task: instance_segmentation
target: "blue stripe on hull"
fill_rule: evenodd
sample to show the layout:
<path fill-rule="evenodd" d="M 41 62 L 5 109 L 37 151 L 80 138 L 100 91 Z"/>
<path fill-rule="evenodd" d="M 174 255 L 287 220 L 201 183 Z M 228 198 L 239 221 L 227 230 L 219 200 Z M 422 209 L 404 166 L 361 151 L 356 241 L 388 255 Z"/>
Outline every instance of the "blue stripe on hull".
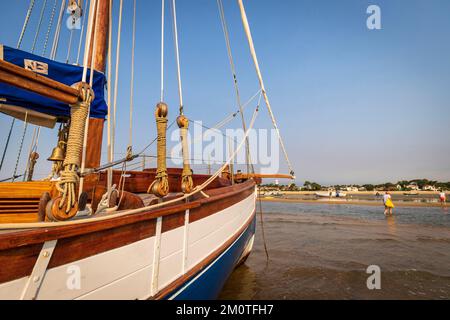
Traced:
<path fill-rule="evenodd" d="M 256 214 L 248 227 L 234 243 L 223 253 L 196 275 L 174 291 L 175 293 L 168 296 L 165 298 L 172 298 L 175 300 L 199 300 L 216 299 L 219 295 L 226 281 L 239 261 L 247 244 L 255 232 L 256 218 Z"/>

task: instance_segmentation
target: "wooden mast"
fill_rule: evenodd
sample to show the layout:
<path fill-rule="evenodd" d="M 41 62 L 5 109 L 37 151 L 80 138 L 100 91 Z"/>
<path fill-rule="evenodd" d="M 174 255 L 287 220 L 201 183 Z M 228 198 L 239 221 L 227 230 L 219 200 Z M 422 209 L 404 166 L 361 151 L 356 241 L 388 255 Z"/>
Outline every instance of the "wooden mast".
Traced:
<path fill-rule="evenodd" d="M 97 0 L 97 7 L 99 11 L 99 14 L 94 16 L 99 18 L 94 20 L 94 27 L 92 31 L 92 36 L 95 34 L 97 38 L 95 48 L 92 46 L 95 41 L 91 41 L 91 47 L 89 51 L 89 56 L 88 61 L 91 61 L 92 54 L 95 54 L 95 61 L 93 69 L 105 73 L 106 58 L 108 47 L 109 20 L 110 0 Z M 89 124 L 86 155 L 86 161 L 85 168 L 94 168 L 100 165 L 101 154 L 103 134 L 104 120 L 101 119 L 89 118 Z M 86 12 L 86 8 L 84 8 L 84 14 L 88 13 Z"/>

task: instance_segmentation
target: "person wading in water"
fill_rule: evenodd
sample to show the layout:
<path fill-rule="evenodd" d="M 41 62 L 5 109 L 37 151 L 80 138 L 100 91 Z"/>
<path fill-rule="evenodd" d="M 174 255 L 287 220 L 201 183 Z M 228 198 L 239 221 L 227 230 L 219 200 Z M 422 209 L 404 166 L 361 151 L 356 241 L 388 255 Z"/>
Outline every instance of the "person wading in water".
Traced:
<path fill-rule="evenodd" d="M 392 210 L 394 207 L 394 205 L 391 199 L 391 196 L 389 191 L 387 191 L 383 197 L 383 202 L 385 207 L 384 214 L 385 216 L 389 215 L 387 214 L 392 215 Z"/>

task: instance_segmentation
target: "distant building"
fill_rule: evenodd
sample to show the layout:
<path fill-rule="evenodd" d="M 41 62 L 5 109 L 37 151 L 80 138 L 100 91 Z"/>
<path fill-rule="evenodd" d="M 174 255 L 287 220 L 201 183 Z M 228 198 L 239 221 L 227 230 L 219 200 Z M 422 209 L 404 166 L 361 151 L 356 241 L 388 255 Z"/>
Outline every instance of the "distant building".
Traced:
<path fill-rule="evenodd" d="M 437 191 L 437 190 L 434 186 L 430 185 L 425 185 L 422 190 L 425 191 Z"/>
<path fill-rule="evenodd" d="M 348 186 L 343 189 L 346 190 L 348 192 L 357 192 L 359 191 L 357 187 L 352 186 Z"/>
<path fill-rule="evenodd" d="M 418 184 L 412 183 L 408 185 L 407 184 L 406 188 L 412 190 L 416 191 L 420 190 L 418 186 L 416 185 Z"/>

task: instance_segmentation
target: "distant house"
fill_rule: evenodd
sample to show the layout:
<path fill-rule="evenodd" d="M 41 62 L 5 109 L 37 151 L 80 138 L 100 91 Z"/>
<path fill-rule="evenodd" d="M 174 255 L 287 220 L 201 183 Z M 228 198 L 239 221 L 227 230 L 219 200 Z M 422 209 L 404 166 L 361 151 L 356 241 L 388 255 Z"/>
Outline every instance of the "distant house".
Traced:
<path fill-rule="evenodd" d="M 361 187 L 357 190 L 360 191 L 366 191 L 368 190 L 364 187 Z"/>
<path fill-rule="evenodd" d="M 401 191 L 403 189 L 401 185 L 399 184 L 398 183 L 396 187 L 398 191 Z"/>
<path fill-rule="evenodd" d="M 416 191 L 420 190 L 418 186 L 416 185 L 418 184 L 412 183 L 408 185 L 407 184 L 406 189 L 408 189 Z"/>
<path fill-rule="evenodd" d="M 430 185 L 426 185 L 421 189 L 424 191 L 437 191 L 437 190 L 434 186 Z"/>
<path fill-rule="evenodd" d="M 352 186 L 348 186 L 344 188 L 347 192 L 357 192 L 359 191 L 357 187 Z"/>

